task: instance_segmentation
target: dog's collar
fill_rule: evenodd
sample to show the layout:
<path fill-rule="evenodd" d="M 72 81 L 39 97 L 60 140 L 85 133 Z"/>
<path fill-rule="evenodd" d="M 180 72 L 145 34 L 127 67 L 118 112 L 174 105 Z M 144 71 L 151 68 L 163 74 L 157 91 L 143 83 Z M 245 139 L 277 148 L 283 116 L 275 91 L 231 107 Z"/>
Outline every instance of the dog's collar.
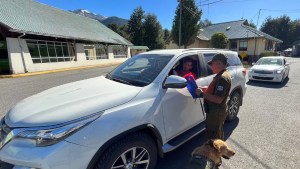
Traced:
<path fill-rule="evenodd" d="M 214 169 L 216 168 L 216 166 L 215 162 L 208 158 L 208 157 L 201 155 L 193 155 L 193 159 L 196 160 L 205 161 L 207 166 L 209 166 L 209 168 Z"/>

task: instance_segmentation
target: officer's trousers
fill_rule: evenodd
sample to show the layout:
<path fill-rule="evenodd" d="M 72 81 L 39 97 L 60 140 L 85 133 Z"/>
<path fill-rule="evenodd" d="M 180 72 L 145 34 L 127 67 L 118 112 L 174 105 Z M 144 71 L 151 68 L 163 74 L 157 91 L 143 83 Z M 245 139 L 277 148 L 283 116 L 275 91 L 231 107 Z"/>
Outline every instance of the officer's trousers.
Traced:
<path fill-rule="evenodd" d="M 224 140 L 224 123 L 226 119 L 227 115 L 227 113 L 226 108 L 222 109 L 214 109 L 207 112 L 206 117 L 206 134 L 207 140 L 212 139 L 219 139 Z"/>

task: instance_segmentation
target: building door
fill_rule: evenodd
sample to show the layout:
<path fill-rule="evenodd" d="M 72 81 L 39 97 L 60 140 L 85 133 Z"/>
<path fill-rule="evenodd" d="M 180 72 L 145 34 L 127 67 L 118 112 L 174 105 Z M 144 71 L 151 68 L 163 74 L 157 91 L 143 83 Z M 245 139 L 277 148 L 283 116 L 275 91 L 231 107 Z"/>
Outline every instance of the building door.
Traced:
<path fill-rule="evenodd" d="M 10 73 L 10 69 L 8 56 L 7 45 L 6 38 L 4 37 L 0 34 L 0 74 L 8 74 Z"/>

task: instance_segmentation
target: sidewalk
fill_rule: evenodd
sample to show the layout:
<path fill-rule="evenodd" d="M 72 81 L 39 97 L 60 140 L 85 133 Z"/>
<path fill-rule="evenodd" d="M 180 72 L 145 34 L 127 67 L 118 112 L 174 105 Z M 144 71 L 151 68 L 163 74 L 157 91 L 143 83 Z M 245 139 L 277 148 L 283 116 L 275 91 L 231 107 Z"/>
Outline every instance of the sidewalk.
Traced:
<path fill-rule="evenodd" d="M 121 63 L 113 63 L 111 64 L 112 63 L 108 64 L 94 65 L 89 66 L 85 66 L 69 68 L 59 69 L 45 71 L 33 72 L 26 73 L 20 74 L 14 74 L 4 75 L 0 75 L 0 78 L 14 78 L 30 76 L 46 74 L 53 73 L 68 71 L 75 70 L 86 69 L 93 68 L 97 68 L 113 66 L 119 65 Z"/>

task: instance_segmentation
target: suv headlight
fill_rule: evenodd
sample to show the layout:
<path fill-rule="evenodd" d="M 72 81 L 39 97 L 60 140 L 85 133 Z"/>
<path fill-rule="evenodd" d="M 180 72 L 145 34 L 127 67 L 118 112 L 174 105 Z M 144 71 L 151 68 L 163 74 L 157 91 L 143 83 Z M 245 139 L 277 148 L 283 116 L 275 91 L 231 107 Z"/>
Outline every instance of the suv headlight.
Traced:
<path fill-rule="evenodd" d="M 66 123 L 60 125 L 48 127 L 32 128 L 20 129 L 16 129 L 12 131 L 14 136 L 13 135 L 11 139 L 18 138 L 30 139 L 35 141 L 37 147 L 38 146 L 47 146 L 52 145 L 59 142 L 63 140 L 85 126 L 89 124 L 95 120 L 103 114 L 103 112 L 99 113 L 82 118 Z"/>
<path fill-rule="evenodd" d="M 282 73 L 283 69 L 279 70 L 276 70 L 277 75 L 278 74 Z"/>

